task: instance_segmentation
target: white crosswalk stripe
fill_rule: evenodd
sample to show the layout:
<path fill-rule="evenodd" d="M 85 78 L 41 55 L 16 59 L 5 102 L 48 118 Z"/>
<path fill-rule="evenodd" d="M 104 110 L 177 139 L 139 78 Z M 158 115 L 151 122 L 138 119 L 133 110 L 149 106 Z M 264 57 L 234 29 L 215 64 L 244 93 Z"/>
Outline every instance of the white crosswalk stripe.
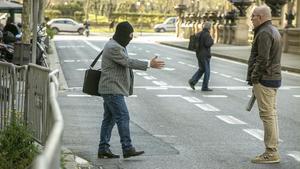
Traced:
<path fill-rule="evenodd" d="M 209 104 L 195 104 L 196 106 L 205 111 L 221 111 L 219 109 Z"/>
<path fill-rule="evenodd" d="M 236 118 L 232 116 L 228 115 L 217 115 L 216 117 L 225 122 L 229 124 L 247 124 L 247 123 Z"/>

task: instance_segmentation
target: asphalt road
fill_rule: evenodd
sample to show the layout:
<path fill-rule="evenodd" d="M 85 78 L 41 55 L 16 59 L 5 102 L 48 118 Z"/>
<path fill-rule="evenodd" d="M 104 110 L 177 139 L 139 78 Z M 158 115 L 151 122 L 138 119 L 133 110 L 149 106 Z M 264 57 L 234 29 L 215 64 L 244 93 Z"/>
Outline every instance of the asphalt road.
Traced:
<path fill-rule="evenodd" d="M 65 35 L 58 35 L 55 39 L 56 47 L 65 78 L 69 89 L 60 92 L 59 99 L 65 122 L 65 128 L 63 140 L 63 145 L 72 150 L 75 154 L 88 160 L 97 168 L 112 169 L 118 168 L 127 169 L 269 169 L 300 169 L 300 113 L 300 76 L 296 74 L 283 73 L 283 85 L 278 92 L 278 106 L 280 137 L 280 151 L 282 162 L 278 164 L 267 165 L 251 164 L 250 159 L 264 151 L 262 123 L 259 118 L 256 104 L 251 112 L 245 111 L 245 107 L 250 97 L 251 89 L 245 82 L 247 65 L 213 57 L 211 63 L 211 75 L 210 86 L 214 92 L 201 92 L 201 81 L 194 91 L 189 88 L 187 81 L 197 69 L 197 62 L 193 52 L 165 46 L 150 42 L 158 39 L 154 35 L 148 37 L 145 33 L 143 37 L 139 37 L 133 40 L 127 48 L 130 57 L 141 59 L 149 59 L 157 55 L 166 62 L 166 66 L 163 70 L 151 69 L 144 71 L 135 71 L 135 82 L 134 95 L 126 99 L 131 118 L 131 133 L 134 146 L 140 150 L 145 150 L 145 155 L 129 159 L 101 160 L 96 158 L 103 109 L 101 97 L 91 97 L 81 93 L 84 71 L 88 67 L 110 37 L 93 36 L 86 38 L 81 36 Z M 111 141 L 111 148 L 113 152 L 121 154 L 121 148 L 117 131 L 115 126 Z M 168 35 L 164 36 L 157 37 L 163 39 L 174 37 Z"/>

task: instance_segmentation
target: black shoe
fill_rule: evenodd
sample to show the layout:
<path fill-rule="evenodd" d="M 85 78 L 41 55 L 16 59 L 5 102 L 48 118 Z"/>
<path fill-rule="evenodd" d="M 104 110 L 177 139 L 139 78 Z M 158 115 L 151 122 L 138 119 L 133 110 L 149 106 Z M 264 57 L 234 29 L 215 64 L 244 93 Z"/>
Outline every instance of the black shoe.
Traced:
<path fill-rule="evenodd" d="M 188 82 L 190 86 L 194 91 L 195 89 L 194 84 L 190 81 L 192 80 L 189 80 Z"/>
<path fill-rule="evenodd" d="M 204 88 L 206 89 L 202 89 L 202 91 L 213 91 L 213 90 L 209 88 Z"/>
<path fill-rule="evenodd" d="M 131 148 L 128 150 L 123 151 L 123 158 L 128 158 L 134 156 L 138 156 L 145 153 L 143 152 L 145 151 L 136 151 L 135 148 L 131 147 L 133 148 Z"/>
<path fill-rule="evenodd" d="M 120 156 L 112 153 L 109 149 L 104 151 L 99 151 L 98 154 L 98 158 L 120 158 Z"/>

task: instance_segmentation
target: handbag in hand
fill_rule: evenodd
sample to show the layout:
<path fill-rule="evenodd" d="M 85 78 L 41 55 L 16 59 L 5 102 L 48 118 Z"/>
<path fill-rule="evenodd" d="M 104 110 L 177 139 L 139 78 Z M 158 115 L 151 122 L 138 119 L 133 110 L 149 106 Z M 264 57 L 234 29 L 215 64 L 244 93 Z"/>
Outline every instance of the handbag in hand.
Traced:
<path fill-rule="evenodd" d="M 103 49 L 98 56 L 95 59 L 90 66 L 90 68 L 85 71 L 85 73 L 83 85 L 82 91 L 87 94 L 96 96 L 100 96 L 100 94 L 98 92 L 98 85 L 100 80 L 101 74 L 101 69 L 96 70 L 94 69 L 93 68 L 95 64 L 96 64 L 98 60 L 101 56 L 103 52 Z"/>

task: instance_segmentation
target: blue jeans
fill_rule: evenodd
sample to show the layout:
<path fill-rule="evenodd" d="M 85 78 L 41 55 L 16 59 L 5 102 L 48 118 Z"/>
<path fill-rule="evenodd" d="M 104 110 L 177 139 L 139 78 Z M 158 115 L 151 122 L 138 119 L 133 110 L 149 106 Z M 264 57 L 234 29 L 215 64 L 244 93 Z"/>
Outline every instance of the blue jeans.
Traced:
<path fill-rule="evenodd" d="M 111 137 L 111 133 L 113 128 L 116 122 L 118 128 L 118 132 L 120 137 L 120 141 L 122 145 L 122 149 L 125 150 L 132 148 L 131 140 L 130 136 L 129 123 L 130 117 L 129 119 L 129 114 L 125 101 L 124 96 L 120 95 L 102 95 L 102 96 L 104 100 L 103 107 L 104 105 L 104 114 L 102 123 L 101 128 L 100 138 L 99 149 L 98 151 L 104 151 L 110 148 L 109 142 Z"/>
<path fill-rule="evenodd" d="M 208 89 L 208 85 L 210 76 L 210 58 L 204 57 L 200 57 L 198 61 L 199 67 L 199 68 L 195 73 L 190 80 L 190 82 L 194 85 L 198 83 L 198 82 L 201 78 L 204 73 L 204 77 L 202 85 L 202 89 Z"/>

